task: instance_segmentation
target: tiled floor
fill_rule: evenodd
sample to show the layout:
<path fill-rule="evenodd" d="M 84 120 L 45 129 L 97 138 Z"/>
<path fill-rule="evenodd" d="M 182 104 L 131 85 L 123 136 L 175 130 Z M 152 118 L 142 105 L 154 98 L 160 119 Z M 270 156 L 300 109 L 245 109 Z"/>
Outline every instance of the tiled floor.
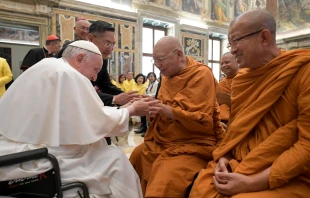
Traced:
<path fill-rule="evenodd" d="M 135 129 L 132 128 L 129 132 L 125 133 L 127 134 L 123 136 L 118 136 L 118 142 L 115 137 L 112 137 L 112 145 L 114 145 L 117 147 L 121 148 L 123 151 L 127 156 L 129 158 L 131 154 L 135 147 L 142 143 L 144 140 L 144 138 L 140 136 L 142 135 L 140 134 L 135 134 L 134 131 Z"/>

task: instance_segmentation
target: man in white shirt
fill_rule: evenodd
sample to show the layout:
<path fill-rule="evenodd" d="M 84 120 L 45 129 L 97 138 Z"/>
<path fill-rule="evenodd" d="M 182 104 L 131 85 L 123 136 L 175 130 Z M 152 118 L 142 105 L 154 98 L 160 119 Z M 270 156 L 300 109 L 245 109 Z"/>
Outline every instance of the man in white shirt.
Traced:
<path fill-rule="evenodd" d="M 113 136 L 122 134 L 128 130 L 129 117 L 134 115 L 139 116 L 158 113 L 159 109 L 155 107 L 155 102 L 150 102 L 145 99 L 126 105 L 121 109 L 104 106 L 89 80 L 96 80 L 98 73 L 101 69 L 102 59 L 100 51 L 93 43 L 86 41 L 75 41 L 69 45 L 63 54 L 63 58 L 58 59 L 52 58 L 43 60 L 36 64 L 17 79 L 0 101 L 0 115 L 5 115 L 0 118 L 0 155 L 4 155 L 43 147 L 47 147 L 50 153 L 56 156 L 59 162 L 63 184 L 79 180 L 88 186 L 91 197 L 127 197 L 138 198 L 142 196 L 139 178 L 125 155 L 117 148 L 108 146 L 104 140 L 104 136 Z M 51 168 L 50 163 L 45 160 L 41 160 L 0 168 L 0 180 L 8 180 L 14 178 L 26 177 L 38 174 Z M 67 192 L 63 197 L 77 197 L 73 192 Z"/>

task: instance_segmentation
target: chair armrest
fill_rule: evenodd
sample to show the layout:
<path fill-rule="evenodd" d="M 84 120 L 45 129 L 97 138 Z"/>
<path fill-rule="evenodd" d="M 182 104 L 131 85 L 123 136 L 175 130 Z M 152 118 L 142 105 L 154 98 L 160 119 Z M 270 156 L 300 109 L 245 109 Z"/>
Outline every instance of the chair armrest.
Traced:
<path fill-rule="evenodd" d="M 32 150 L 16 153 L 10 154 L 8 155 L 0 156 L 0 167 L 5 166 L 13 165 L 14 164 L 21 163 L 37 159 L 45 157 L 48 155 L 48 149 L 46 148 L 42 148 L 38 149 Z"/>

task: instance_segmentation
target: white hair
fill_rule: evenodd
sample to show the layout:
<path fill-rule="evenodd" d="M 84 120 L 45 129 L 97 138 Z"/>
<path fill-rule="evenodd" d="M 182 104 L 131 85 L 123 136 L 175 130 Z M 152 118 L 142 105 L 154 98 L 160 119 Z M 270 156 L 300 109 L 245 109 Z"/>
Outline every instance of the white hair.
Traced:
<path fill-rule="evenodd" d="M 68 45 L 64 51 L 62 55 L 63 58 L 67 60 L 71 59 L 75 57 L 80 54 L 85 54 L 86 61 L 89 61 L 90 57 L 91 56 L 97 54 L 95 53 L 94 53 L 88 50 L 74 46 Z"/>

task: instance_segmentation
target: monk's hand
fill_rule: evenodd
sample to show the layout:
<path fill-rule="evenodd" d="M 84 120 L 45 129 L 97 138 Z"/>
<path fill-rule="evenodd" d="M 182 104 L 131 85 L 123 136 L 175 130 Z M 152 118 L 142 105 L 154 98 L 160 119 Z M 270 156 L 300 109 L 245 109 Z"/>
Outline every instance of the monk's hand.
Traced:
<path fill-rule="evenodd" d="M 150 107 L 149 111 L 149 115 L 147 115 L 151 118 L 155 118 L 159 113 L 160 115 L 160 113 L 162 110 L 163 109 L 159 106 L 152 106 L 154 107 Z"/>
<path fill-rule="evenodd" d="M 229 172 L 227 168 L 229 165 L 229 159 L 226 157 L 221 157 L 218 162 L 215 168 L 214 173 L 219 172 L 224 172 L 228 173 Z"/>
<path fill-rule="evenodd" d="M 252 179 L 251 177 L 236 173 L 218 172 L 217 172 L 215 176 L 213 176 L 214 185 L 218 192 L 221 194 L 230 196 L 242 193 L 251 192 L 252 192 L 253 184 Z M 227 181 L 226 183 L 219 183 L 216 178 L 216 177 L 221 178 Z"/>
<path fill-rule="evenodd" d="M 227 167 L 229 166 L 229 159 L 228 159 L 225 157 L 221 157 L 218 162 L 214 170 L 214 174 L 215 178 L 216 179 L 218 183 L 223 184 L 227 184 L 228 182 L 229 181 L 225 178 L 220 177 L 217 173 L 218 173 L 222 172 L 227 173 L 229 172 Z"/>
<path fill-rule="evenodd" d="M 131 91 L 131 92 L 122 93 L 114 96 L 114 104 L 121 105 L 127 104 L 129 102 L 135 98 L 139 98 L 139 95 L 137 93 L 139 92 L 135 91 Z"/>
<path fill-rule="evenodd" d="M 152 117 L 153 116 L 157 115 L 161 110 L 161 108 L 157 106 L 156 105 L 161 102 L 159 100 L 155 100 L 149 101 L 148 97 L 134 102 L 129 106 L 126 108 L 129 110 L 130 116 L 146 116 L 148 115 Z"/>

